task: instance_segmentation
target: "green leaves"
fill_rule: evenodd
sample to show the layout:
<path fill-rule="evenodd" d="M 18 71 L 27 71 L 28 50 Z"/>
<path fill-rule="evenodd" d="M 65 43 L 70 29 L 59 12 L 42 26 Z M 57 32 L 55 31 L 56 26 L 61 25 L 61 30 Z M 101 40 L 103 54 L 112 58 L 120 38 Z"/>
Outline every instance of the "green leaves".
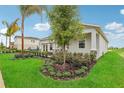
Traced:
<path fill-rule="evenodd" d="M 48 13 L 50 21 L 52 32 L 52 36 L 51 34 L 52 39 L 54 39 L 60 47 L 61 46 L 68 45 L 70 41 L 76 39 L 81 39 L 79 38 L 83 37 L 83 35 L 82 31 L 83 27 L 82 27 L 80 22 L 79 21 L 77 10 L 77 7 L 75 6 L 54 6 L 52 10 Z"/>
<path fill-rule="evenodd" d="M 17 23 L 19 19 L 18 17 L 17 19 L 16 19 L 10 24 L 6 21 L 2 21 L 3 24 L 6 25 L 7 29 L 6 35 L 9 36 L 13 35 L 13 34 L 19 30 L 20 30 L 20 28 Z"/>

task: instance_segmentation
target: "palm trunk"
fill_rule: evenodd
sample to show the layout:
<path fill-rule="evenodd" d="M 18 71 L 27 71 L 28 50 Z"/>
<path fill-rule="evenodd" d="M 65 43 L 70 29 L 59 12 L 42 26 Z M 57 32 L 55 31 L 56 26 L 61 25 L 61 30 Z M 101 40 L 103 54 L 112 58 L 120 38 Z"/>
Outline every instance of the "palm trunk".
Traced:
<path fill-rule="evenodd" d="M 9 36 L 9 48 L 10 50 L 11 40 L 11 36 Z"/>
<path fill-rule="evenodd" d="M 22 19 L 21 29 L 22 31 L 22 47 L 21 45 L 22 49 L 22 53 L 23 55 L 24 47 L 24 16 L 23 14 Z"/>
<path fill-rule="evenodd" d="M 8 39 L 7 41 L 7 35 L 6 38 L 6 50 L 7 48 L 7 43 Z"/>

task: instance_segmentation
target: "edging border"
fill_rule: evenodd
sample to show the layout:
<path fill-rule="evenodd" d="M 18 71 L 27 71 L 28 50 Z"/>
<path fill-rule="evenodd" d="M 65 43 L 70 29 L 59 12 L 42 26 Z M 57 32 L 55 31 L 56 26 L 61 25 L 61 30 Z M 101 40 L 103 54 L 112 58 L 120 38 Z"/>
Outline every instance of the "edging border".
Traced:
<path fill-rule="evenodd" d="M 4 82 L 1 71 L 0 72 L 0 88 L 5 88 Z"/>

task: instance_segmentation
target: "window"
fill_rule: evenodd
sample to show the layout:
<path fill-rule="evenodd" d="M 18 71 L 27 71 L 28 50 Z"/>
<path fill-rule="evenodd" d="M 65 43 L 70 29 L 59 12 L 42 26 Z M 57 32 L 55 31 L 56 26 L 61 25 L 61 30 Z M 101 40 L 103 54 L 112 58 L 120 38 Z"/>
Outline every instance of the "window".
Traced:
<path fill-rule="evenodd" d="M 45 51 L 45 45 L 43 45 L 43 51 Z"/>
<path fill-rule="evenodd" d="M 53 50 L 52 44 L 50 44 L 50 50 Z"/>
<path fill-rule="evenodd" d="M 79 48 L 85 48 L 85 40 L 81 41 L 79 41 Z"/>
<path fill-rule="evenodd" d="M 48 47 L 46 43 L 46 51 L 48 51 Z"/>
<path fill-rule="evenodd" d="M 32 43 L 35 43 L 35 40 L 31 40 Z"/>

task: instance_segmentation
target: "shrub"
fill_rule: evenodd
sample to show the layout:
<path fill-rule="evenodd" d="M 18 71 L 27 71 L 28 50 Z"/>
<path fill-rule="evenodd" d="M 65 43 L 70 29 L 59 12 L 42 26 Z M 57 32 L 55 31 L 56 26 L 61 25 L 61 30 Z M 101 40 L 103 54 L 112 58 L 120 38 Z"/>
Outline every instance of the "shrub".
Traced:
<path fill-rule="evenodd" d="M 53 54 L 53 52 L 48 52 L 48 55 L 52 56 Z"/>
<path fill-rule="evenodd" d="M 56 74 L 57 77 L 61 77 L 63 74 L 62 73 L 58 71 Z"/>
<path fill-rule="evenodd" d="M 29 54 L 29 58 L 30 56 L 31 58 L 35 56 L 33 54 Z"/>
<path fill-rule="evenodd" d="M 21 52 L 21 50 L 16 50 L 16 52 Z"/>
<path fill-rule="evenodd" d="M 45 58 L 45 65 L 52 65 L 56 62 L 55 61 L 47 58 L 46 60 Z"/>
<path fill-rule="evenodd" d="M 47 58 L 48 56 L 48 51 L 44 51 L 41 53 L 43 57 Z"/>
<path fill-rule="evenodd" d="M 82 64 L 81 64 L 78 62 L 72 62 L 71 65 L 72 68 L 81 68 Z"/>
<path fill-rule="evenodd" d="M 15 54 L 15 58 L 27 58 L 35 56 L 32 54 L 24 54 L 18 53 L 20 54 Z"/>
<path fill-rule="evenodd" d="M 29 56 L 29 54 L 22 54 L 24 58 L 28 58 Z"/>
<path fill-rule="evenodd" d="M 15 58 L 23 58 L 23 55 L 21 54 L 15 54 Z"/>
<path fill-rule="evenodd" d="M 66 60 L 67 63 L 71 63 L 73 58 L 73 54 L 71 53 L 67 53 Z"/>
<path fill-rule="evenodd" d="M 82 66 L 81 69 L 88 70 L 88 68 L 86 66 Z"/>
<path fill-rule="evenodd" d="M 91 51 L 90 56 L 90 60 L 92 61 L 96 61 L 96 51 Z"/>
<path fill-rule="evenodd" d="M 41 68 L 41 72 L 42 71 L 46 69 L 46 66 L 44 64 Z"/>
<path fill-rule="evenodd" d="M 71 73 L 66 71 L 66 72 L 63 73 L 64 78 L 65 77 L 67 77 L 71 76 Z"/>
<path fill-rule="evenodd" d="M 93 60 L 93 63 L 96 59 L 96 56 L 94 52 L 93 53 L 89 53 L 91 54 L 87 53 L 83 55 L 82 53 L 77 53 L 71 54 L 73 53 L 67 53 L 66 59 L 66 63 L 68 63 L 72 66 L 70 67 L 74 67 L 81 68 L 82 65 L 86 66 L 90 65 Z M 51 58 L 53 60 L 57 63 L 61 65 L 63 64 L 63 57 L 62 52 L 57 52 L 53 54 Z"/>
<path fill-rule="evenodd" d="M 47 70 L 50 72 L 53 72 L 55 70 L 53 66 L 47 66 Z"/>
<path fill-rule="evenodd" d="M 67 61 L 70 61 L 67 63 L 69 63 L 73 66 L 71 67 L 75 67 L 82 68 L 80 67 L 84 64 L 85 60 L 84 57 L 82 53 L 76 53 L 72 54 L 68 53 L 70 54 L 67 56 Z"/>
<path fill-rule="evenodd" d="M 56 74 L 56 72 L 52 71 L 54 72 L 50 72 L 50 75 L 55 76 Z"/>
<path fill-rule="evenodd" d="M 64 72 L 65 69 L 64 69 L 62 65 L 58 64 L 55 64 L 54 67 L 56 71 Z"/>
<path fill-rule="evenodd" d="M 91 62 L 90 58 L 90 54 L 86 53 L 85 52 L 84 57 L 82 64 L 86 66 L 88 66 Z"/>
<path fill-rule="evenodd" d="M 75 70 L 75 74 L 78 75 L 79 75 L 85 72 L 85 71 L 82 67 L 81 69 Z"/>
<path fill-rule="evenodd" d="M 83 72 L 80 70 L 75 70 L 75 74 L 78 75 L 79 75 Z"/>
<path fill-rule="evenodd" d="M 51 56 L 52 61 L 53 60 L 54 60 L 59 64 L 63 64 L 63 57 L 62 52 L 57 52 L 55 53 Z"/>

